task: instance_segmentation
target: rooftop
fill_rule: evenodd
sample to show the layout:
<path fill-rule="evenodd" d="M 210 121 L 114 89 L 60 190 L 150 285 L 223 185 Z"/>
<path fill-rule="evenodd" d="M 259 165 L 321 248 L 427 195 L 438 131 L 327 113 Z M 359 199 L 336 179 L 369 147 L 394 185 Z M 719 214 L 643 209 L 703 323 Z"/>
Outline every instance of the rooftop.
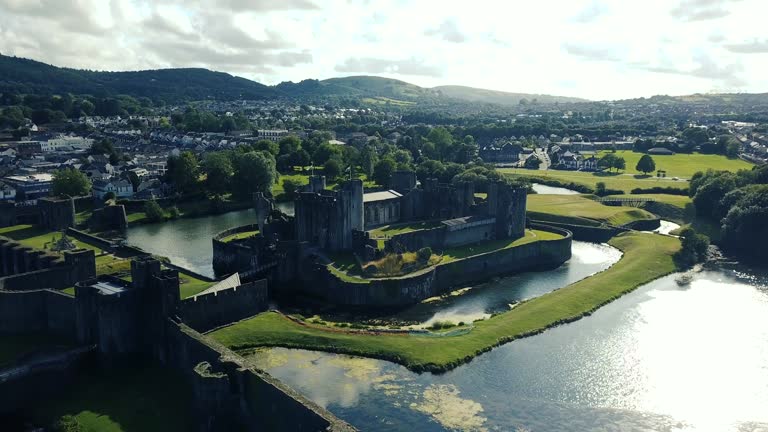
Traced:
<path fill-rule="evenodd" d="M 393 190 L 386 190 L 388 191 L 373 192 L 364 194 L 363 199 L 363 203 L 371 202 L 382 201 L 394 199 L 401 197 L 403 195 Z"/>
<path fill-rule="evenodd" d="M 99 292 L 103 295 L 112 295 L 121 293 L 126 291 L 126 286 L 119 284 L 115 282 L 101 280 L 90 286 L 100 291 Z"/>

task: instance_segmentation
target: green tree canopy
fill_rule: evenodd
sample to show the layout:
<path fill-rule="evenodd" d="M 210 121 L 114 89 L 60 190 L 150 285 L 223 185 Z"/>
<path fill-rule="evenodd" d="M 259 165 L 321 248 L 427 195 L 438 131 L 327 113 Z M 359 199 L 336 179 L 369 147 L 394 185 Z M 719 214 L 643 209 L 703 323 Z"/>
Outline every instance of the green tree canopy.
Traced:
<path fill-rule="evenodd" d="M 373 179 L 375 183 L 381 186 L 388 187 L 389 185 L 392 174 L 397 168 L 397 163 L 393 159 L 389 158 L 385 158 L 376 163 L 374 168 Z"/>
<path fill-rule="evenodd" d="M 656 170 L 655 162 L 650 155 L 644 154 L 639 160 L 636 166 L 636 170 L 645 174 L 647 174 Z"/>
<path fill-rule="evenodd" d="M 68 168 L 54 172 L 52 183 L 53 194 L 57 196 L 72 196 L 70 197 L 87 195 L 91 188 L 91 183 L 85 174 L 73 168 Z"/>
<path fill-rule="evenodd" d="M 172 156 L 168 159 L 167 170 L 168 177 L 179 192 L 184 193 L 191 191 L 198 182 L 199 172 L 199 164 L 195 155 L 189 151 L 185 151 L 178 156 Z"/>
<path fill-rule="evenodd" d="M 277 178 L 276 160 L 269 152 L 247 152 L 235 155 L 234 164 L 234 173 L 233 180 L 235 187 L 235 191 L 244 196 L 257 192 L 269 193 Z"/>
<path fill-rule="evenodd" d="M 203 166 L 206 173 L 206 187 L 212 192 L 220 194 L 228 191 L 234 171 L 230 158 L 225 152 L 213 152 L 206 155 L 204 161 Z"/>

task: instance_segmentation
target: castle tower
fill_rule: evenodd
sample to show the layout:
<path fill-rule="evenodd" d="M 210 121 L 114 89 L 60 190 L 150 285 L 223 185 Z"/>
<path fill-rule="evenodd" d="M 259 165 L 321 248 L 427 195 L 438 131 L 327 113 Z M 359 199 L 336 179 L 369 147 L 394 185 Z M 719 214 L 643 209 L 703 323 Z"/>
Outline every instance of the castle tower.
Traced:
<path fill-rule="evenodd" d="M 317 175 L 309 175 L 309 183 L 306 189 L 307 192 L 311 192 L 318 193 L 326 188 L 326 180 L 325 176 Z"/>

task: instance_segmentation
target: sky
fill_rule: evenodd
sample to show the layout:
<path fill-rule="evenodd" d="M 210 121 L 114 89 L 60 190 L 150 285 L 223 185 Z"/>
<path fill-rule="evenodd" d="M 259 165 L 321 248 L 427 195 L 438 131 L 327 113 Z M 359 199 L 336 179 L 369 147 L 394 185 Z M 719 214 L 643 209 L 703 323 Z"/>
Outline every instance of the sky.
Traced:
<path fill-rule="evenodd" d="M 133 70 L 175 67 L 205 67 L 269 84 L 352 75 L 376 75 L 404 80 L 421 86 L 460 85 L 514 92 L 553 94 L 599 100 L 714 92 L 768 92 L 768 0 L 412 0 L 0 0 L 0 53 L 30 58 L 59 66 L 100 70 Z"/>

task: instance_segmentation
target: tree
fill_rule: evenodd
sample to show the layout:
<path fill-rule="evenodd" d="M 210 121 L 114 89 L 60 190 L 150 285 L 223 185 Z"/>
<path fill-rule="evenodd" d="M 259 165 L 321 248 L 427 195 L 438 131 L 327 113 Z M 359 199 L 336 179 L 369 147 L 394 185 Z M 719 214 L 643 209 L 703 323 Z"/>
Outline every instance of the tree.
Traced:
<path fill-rule="evenodd" d="M 280 152 L 280 146 L 275 142 L 268 140 L 259 140 L 252 146 L 255 151 L 266 151 L 270 153 L 276 157 Z"/>
<path fill-rule="evenodd" d="M 624 158 L 616 155 L 612 153 L 609 153 L 604 156 L 598 161 L 598 166 L 609 169 L 615 168 L 617 171 L 626 169 L 626 162 Z"/>
<path fill-rule="evenodd" d="M 371 146 L 365 145 L 360 154 L 360 165 L 362 170 L 369 178 L 372 177 L 376 163 L 378 162 L 378 156 L 375 151 Z"/>
<path fill-rule="evenodd" d="M 169 178 L 179 192 L 184 193 L 192 190 L 197 183 L 199 175 L 199 164 L 194 154 L 188 151 L 184 151 L 178 156 L 171 156 L 168 161 L 167 168 L 167 174 Z"/>
<path fill-rule="evenodd" d="M 325 175 L 328 180 L 334 180 L 340 176 L 342 172 L 343 168 L 341 163 L 338 159 L 330 159 L 324 163 L 323 167 L 323 171 Z"/>
<path fill-rule="evenodd" d="M 112 141 L 106 138 L 92 144 L 90 151 L 90 154 L 105 154 L 110 155 L 116 152 L 115 151 Z"/>
<path fill-rule="evenodd" d="M 298 182 L 289 178 L 284 178 L 283 183 L 284 195 L 287 200 L 292 201 L 296 198 L 297 190 L 303 186 Z"/>
<path fill-rule="evenodd" d="M 290 135 L 283 138 L 278 142 L 280 151 L 279 152 L 280 155 L 289 154 L 293 153 L 301 148 L 301 141 L 296 135 Z"/>
<path fill-rule="evenodd" d="M 242 195 L 247 196 L 255 192 L 271 193 L 271 189 L 277 178 L 276 160 L 269 152 L 248 152 L 236 155 L 234 162 L 234 171 L 233 181 L 235 185 L 235 191 Z"/>
<path fill-rule="evenodd" d="M 231 179 L 234 173 L 234 170 L 230 158 L 224 152 L 213 152 L 206 155 L 204 161 L 203 166 L 206 173 L 206 187 L 212 192 L 220 194 L 228 191 Z"/>
<path fill-rule="evenodd" d="M 325 143 L 320 145 L 314 153 L 312 157 L 312 162 L 316 165 L 320 165 L 324 164 L 329 160 L 335 158 L 341 158 L 342 152 L 340 146 Z"/>
<path fill-rule="evenodd" d="M 158 222 L 164 220 L 164 213 L 162 209 L 158 203 L 154 200 L 150 200 L 145 202 L 144 211 L 147 218 L 149 220 L 152 222 Z"/>
<path fill-rule="evenodd" d="M 715 172 L 707 176 L 705 182 L 695 188 L 696 191 L 693 197 L 693 203 L 696 209 L 696 214 L 701 216 L 710 218 L 718 222 L 729 210 L 723 207 L 721 201 L 726 195 L 737 187 L 737 180 L 735 174 L 728 172 Z M 692 181 L 691 186 L 695 186 Z"/>
<path fill-rule="evenodd" d="M 707 252 L 710 241 L 708 237 L 702 234 L 698 234 L 691 228 L 684 228 L 680 234 L 681 240 L 681 248 L 674 256 L 675 261 L 682 267 L 689 267 L 697 263 L 705 261 L 707 256 Z"/>
<path fill-rule="evenodd" d="M 595 194 L 598 196 L 604 196 L 606 195 L 607 187 L 605 182 L 597 182 L 596 185 Z"/>
<path fill-rule="evenodd" d="M 57 196 L 70 196 L 70 197 L 87 195 L 91 188 L 91 183 L 85 174 L 73 168 L 68 168 L 54 172 L 52 183 L 53 194 Z"/>
<path fill-rule="evenodd" d="M 647 175 L 648 173 L 656 170 L 655 162 L 651 156 L 645 153 L 639 160 L 636 166 L 636 170 L 643 173 Z"/>
<path fill-rule="evenodd" d="M 389 158 L 381 159 L 374 167 L 373 179 L 376 184 L 387 187 L 389 185 L 392 174 L 395 170 L 397 165 L 395 161 Z"/>

